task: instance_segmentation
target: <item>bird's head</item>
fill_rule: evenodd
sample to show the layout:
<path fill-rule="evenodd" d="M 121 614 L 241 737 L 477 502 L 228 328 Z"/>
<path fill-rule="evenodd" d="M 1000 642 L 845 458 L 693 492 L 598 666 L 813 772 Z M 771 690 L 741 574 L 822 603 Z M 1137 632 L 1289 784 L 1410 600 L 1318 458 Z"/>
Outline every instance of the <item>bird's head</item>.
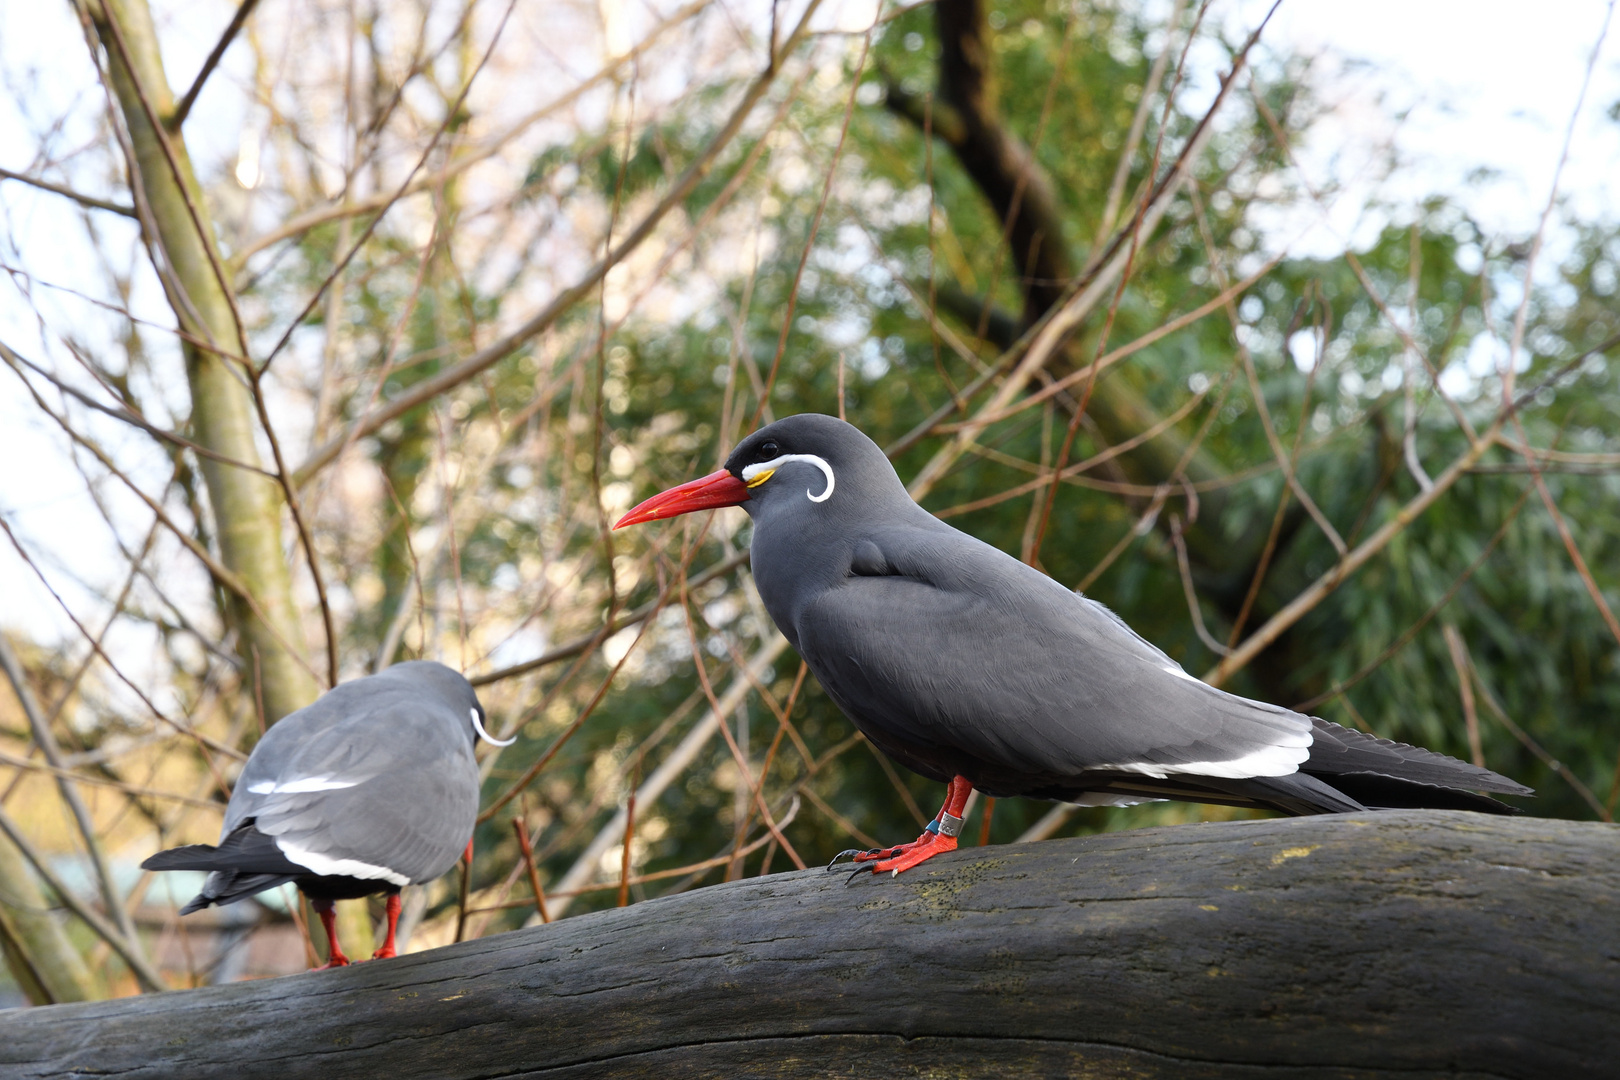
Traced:
<path fill-rule="evenodd" d="M 846 516 L 874 499 L 899 499 L 911 504 L 891 464 L 877 445 L 856 427 L 832 416 L 808 413 L 788 417 L 759 429 L 741 441 L 719 471 L 664 491 L 639 504 L 617 522 L 615 529 L 705 509 L 741 505 L 755 519 L 783 514 L 797 519 Z"/>
<path fill-rule="evenodd" d="M 387 667 L 374 678 L 396 684 L 398 688 L 415 699 L 434 702 L 448 707 L 447 715 L 457 717 L 457 727 L 464 732 L 474 746 L 479 738 L 496 746 L 508 746 L 516 739 L 497 740 L 490 734 L 488 717 L 473 687 L 463 675 L 444 665 L 433 661 L 407 661 Z"/>

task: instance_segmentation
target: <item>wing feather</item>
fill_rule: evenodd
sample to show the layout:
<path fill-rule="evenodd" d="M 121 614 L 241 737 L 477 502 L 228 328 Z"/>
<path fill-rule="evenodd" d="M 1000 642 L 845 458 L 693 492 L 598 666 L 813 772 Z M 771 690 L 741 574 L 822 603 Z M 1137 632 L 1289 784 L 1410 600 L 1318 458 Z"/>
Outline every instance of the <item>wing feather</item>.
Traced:
<path fill-rule="evenodd" d="M 890 739 L 942 746 L 1012 774 L 1057 779 L 1096 769 L 1159 776 L 1191 771 L 1236 777 L 1292 774 L 1310 753 L 1311 720 L 1291 711 L 1231 695 L 1196 680 L 1103 607 L 1004 554 L 958 532 L 909 529 L 876 532 L 871 538 L 884 559 L 862 558 L 862 573 L 819 592 L 801 611 L 795 627 L 800 651 L 831 694 L 857 721 L 874 726 Z M 884 577 L 869 573 L 881 565 L 892 571 Z"/>
<path fill-rule="evenodd" d="M 240 777 L 226 811 L 225 836 L 249 818 L 297 862 L 319 873 L 352 872 L 351 864 L 384 870 L 413 882 L 430 880 L 450 869 L 470 838 L 477 812 L 479 775 L 469 742 L 457 733 L 463 717 L 449 723 L 436 712 L 450 707 L 407 693 L 372 692 L 364 698 L 347 698 L 339 687 L 305 710 L 290 715 L 268 731 Z M 332 871 L 334 865 L 349 867 L 348 871 Z"/>

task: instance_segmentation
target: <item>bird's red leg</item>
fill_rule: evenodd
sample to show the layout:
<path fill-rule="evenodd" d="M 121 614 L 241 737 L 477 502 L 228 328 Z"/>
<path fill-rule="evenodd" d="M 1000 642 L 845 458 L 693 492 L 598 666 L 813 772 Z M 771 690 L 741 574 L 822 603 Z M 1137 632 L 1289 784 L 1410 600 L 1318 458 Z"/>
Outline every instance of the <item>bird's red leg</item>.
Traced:
<path fill-rule="evenodd" d="M 401 897 L 397 892 L 388 896 L 386 903 L 387 928 L 384 942 L 381 947 L 374 952 L 372 959 L 389 958 L 397 956 L 395 937 L 397 925 L 401 910 Z"/>
<path fill-rule="evenodd" d="M 959 774 L 948 783 L 945 801 L 939 813 L 916 841 L 890 848 L 854 854 L 854 861 L 859 863 L 871 862 L 874 873 L 886 871 L 896 874 L 913 867 L 942 852 L 956 850 L 957 836 L 961 830 L 966 803 L 973 790 L 971 782 Z"/>
<path fill-rule="evenodd" d="M 318 914 L 325 930 L 328 942 L 328 962 L 314 970 L 321 970 L 350 965 L 350 960 L 341 950 L 338 940 L 336 925 L 335 902 L 331 900 L 312 900 L 310 905 Z"/>

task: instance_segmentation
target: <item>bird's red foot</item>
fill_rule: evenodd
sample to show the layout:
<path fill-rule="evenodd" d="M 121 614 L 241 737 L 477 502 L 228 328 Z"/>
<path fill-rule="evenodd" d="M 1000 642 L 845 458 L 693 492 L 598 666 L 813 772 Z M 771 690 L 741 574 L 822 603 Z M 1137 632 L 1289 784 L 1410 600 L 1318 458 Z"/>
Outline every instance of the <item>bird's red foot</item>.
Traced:
<path fill-rule="evenodd" d="M 938 839 L 932 829 L 938 825 L 936 820 L 918 840 L 890 847 L 867 849 L 846 849 L 834 856 L 827 868 L 830 872 L 842 859 L 849 858 L 853 863 L 860 864 L 895 859 L 922 847 L 927 846 Z M 867 867 L 856 867 L 861 870 Z"/>
<path fill-rule="evenodd" d="M 892 857 L 881 858 L 873 864 L 872 869 L 875 874 L 888 872 L 894 875 L 914 867 L 941 853 L 954 850 L 959 846 L 955 836 L 938 835 L 928 832 L 914 842 L 892 850 L 899 852 Z"/>
<path fill-rule="evenodd" d="M 855 851 L 852 856 L 852 861 L 858 863 L 892 859 L 907 853 L 934 840 L 936 836 L 931 832 L 924 832 L 918 840 L 890 847 Z"/>
<path fill-rule="evenodd" d="M 843 857 L 850 856 L 856 864 L 869 864 L 874 873 L 888 872 L 895 874 L 914 867 L 940 853 L 954 850 L 958 847 L 957 837 L 962 829 L 967 801 L 973 790 L 971 782 L 959 774 L 948 783 L 945 804 L 916 841 L 888 848 L 865 850 L 853 849 L 838 853 L 828 865 L 829 872 Z M 868 869 L 868 865 L 857 865 L 856 872 Z"/>
<path fill-rule="evenodd" d="M 372 955 L 372 960 L 397 957 L 396 942 L 397 925 L 401 912 L 401 898 L 397 892 L 389 895 L 386 904 L 386 934 L 384 942 Z"/>
<path fill-rule="evenodd" d="M 329 959 L 327 963 L 313 970 L 325 970 L 349 965 L 351 961 L 343 952 L 338 942 L 335 912 L 335 902 L 331 900 L 311 900 L 311 907 L 317 912 L 327 936 Z"/>

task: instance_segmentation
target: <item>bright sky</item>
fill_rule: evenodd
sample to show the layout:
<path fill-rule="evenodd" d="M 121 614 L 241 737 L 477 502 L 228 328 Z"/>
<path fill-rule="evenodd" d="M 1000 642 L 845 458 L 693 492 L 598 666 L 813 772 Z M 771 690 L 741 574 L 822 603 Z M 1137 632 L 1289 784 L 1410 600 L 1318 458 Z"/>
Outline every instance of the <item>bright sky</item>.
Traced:
<path fill-rule="evenodd" d="M 1324 97 L 1338 107 L 1312 147 L 1314 160 L 1324 163 L 1332 150 L 1343 153 L 1336 171 L 1345 180 L 1368 155 L 1343 152 L 1393 138 L 1407 168 L 1379 192 L 1386 203 L 1409 206 L 1432 192 L 1446 192 L 1464 204 L 1485 229 L 1518 238 L 1532 233 L 1545 206 L 1570 119 L 1610 4 L 1599 0 L 1543 0 L 1533 6 L 1499 0 L 1362 0 L 1354 5 L 1284 0 L 1267 31 L 1266 41 L 1312 55 L 1331 50 L 1362 65 L 1327 63 L 1339 73 L 1325 81 Z M 1596 66 L 1561 185 L 1572 209 L 1585 219 L 1614 218 L 1615 177 L 1620 177 L 1620 122 L 1608 114 L 1620 101 L 1620 27 L 1612 27 Z M 1269 7 L 1269 0 L 1240 0 L 1227 8 L 1228 25 L 1252 27 Z M 1497 175 L 1471 180 L 1483 168 Z"/>
<path fill-rule="evenodd" d="M 1487 229 L 1516 238 L 1531 233 L 1545 204 L 1565 131 L 1608 5 L 1597 0 L 1542 0 L 1532 8 L 1502 0 L 1365 0 L 1352 4 L 1285 0 L 1266 36 L 1277 47 L 1315 52 L 1327 49 L 1364 63 L 1325 62 L 1322 91 L 1337 109 L 1302 155 L 1313 184 L 1332 179 L 1353 185 L 1356 196 L 1294 249 L 1329 254 L 1347 239 L 1363 242 L 1385 217 L 1359 213 L 1364 197 L 1376 196 L 1396 219 L 1426 194 L 1445 191 L 1464 204 Z M 106 545 L 106 530 L 65 454 L 64 442 L 37 413 L 13 376 L 0 371 L 0 509 L 20 535 L 61 566 L 104 588 L 114 588 L 118 560 Z M 1585 218 L 1613 218 L 1614 177 L 1620 177 L 1620 123 L 1606 115 L 1620 100 L 1620 28 L 1615 28 L 1599 60 L 1562 185 L 1573 208 Z M 62 4 L 28 4 L 13 0 L 5 8 L 0 60 L 6 71 L 24 70 L 30 57 L 60 57 L 38 92 L 57 96 L 98 93 L 81 79 L 88 73 L 82 37 Z M 70 285 L 82 252 L 51 249 L 53 198 L 12 183 L 0 183 L 0 225 L 28 255 L 30 268 Z M 0 537 L 0 623 L 43 639 L 71 636 L 72 626 Z M 232 146 L 241 106 L 203 106 L 187 130 L 204 162 Z M 13 287 L 0 279 L 0 332 L 9 341 L 37 341 L 35 317 Z M 1259 0 L 1217 0 L 1213 12 L 1235 40 L 1255 24 L 1269 5 Z M 7 100 L 0 102 L 0 167 L 26 169 L 25 139 Z M 1377 147 L 1393 140 L 1408 167 L 1375 191 L 1363 184 Z M 189 74 L 218 29 L 203 28 L 170 65 Z M 864 0 L 852 0 L 842 22 L 866 24 L 852 8 L 871 9 Z M 58 579 L 72 602 L 85 598 L 62 573 Z M 227 21 L 232 4 L 217 0 L 217 25 Z"/>

